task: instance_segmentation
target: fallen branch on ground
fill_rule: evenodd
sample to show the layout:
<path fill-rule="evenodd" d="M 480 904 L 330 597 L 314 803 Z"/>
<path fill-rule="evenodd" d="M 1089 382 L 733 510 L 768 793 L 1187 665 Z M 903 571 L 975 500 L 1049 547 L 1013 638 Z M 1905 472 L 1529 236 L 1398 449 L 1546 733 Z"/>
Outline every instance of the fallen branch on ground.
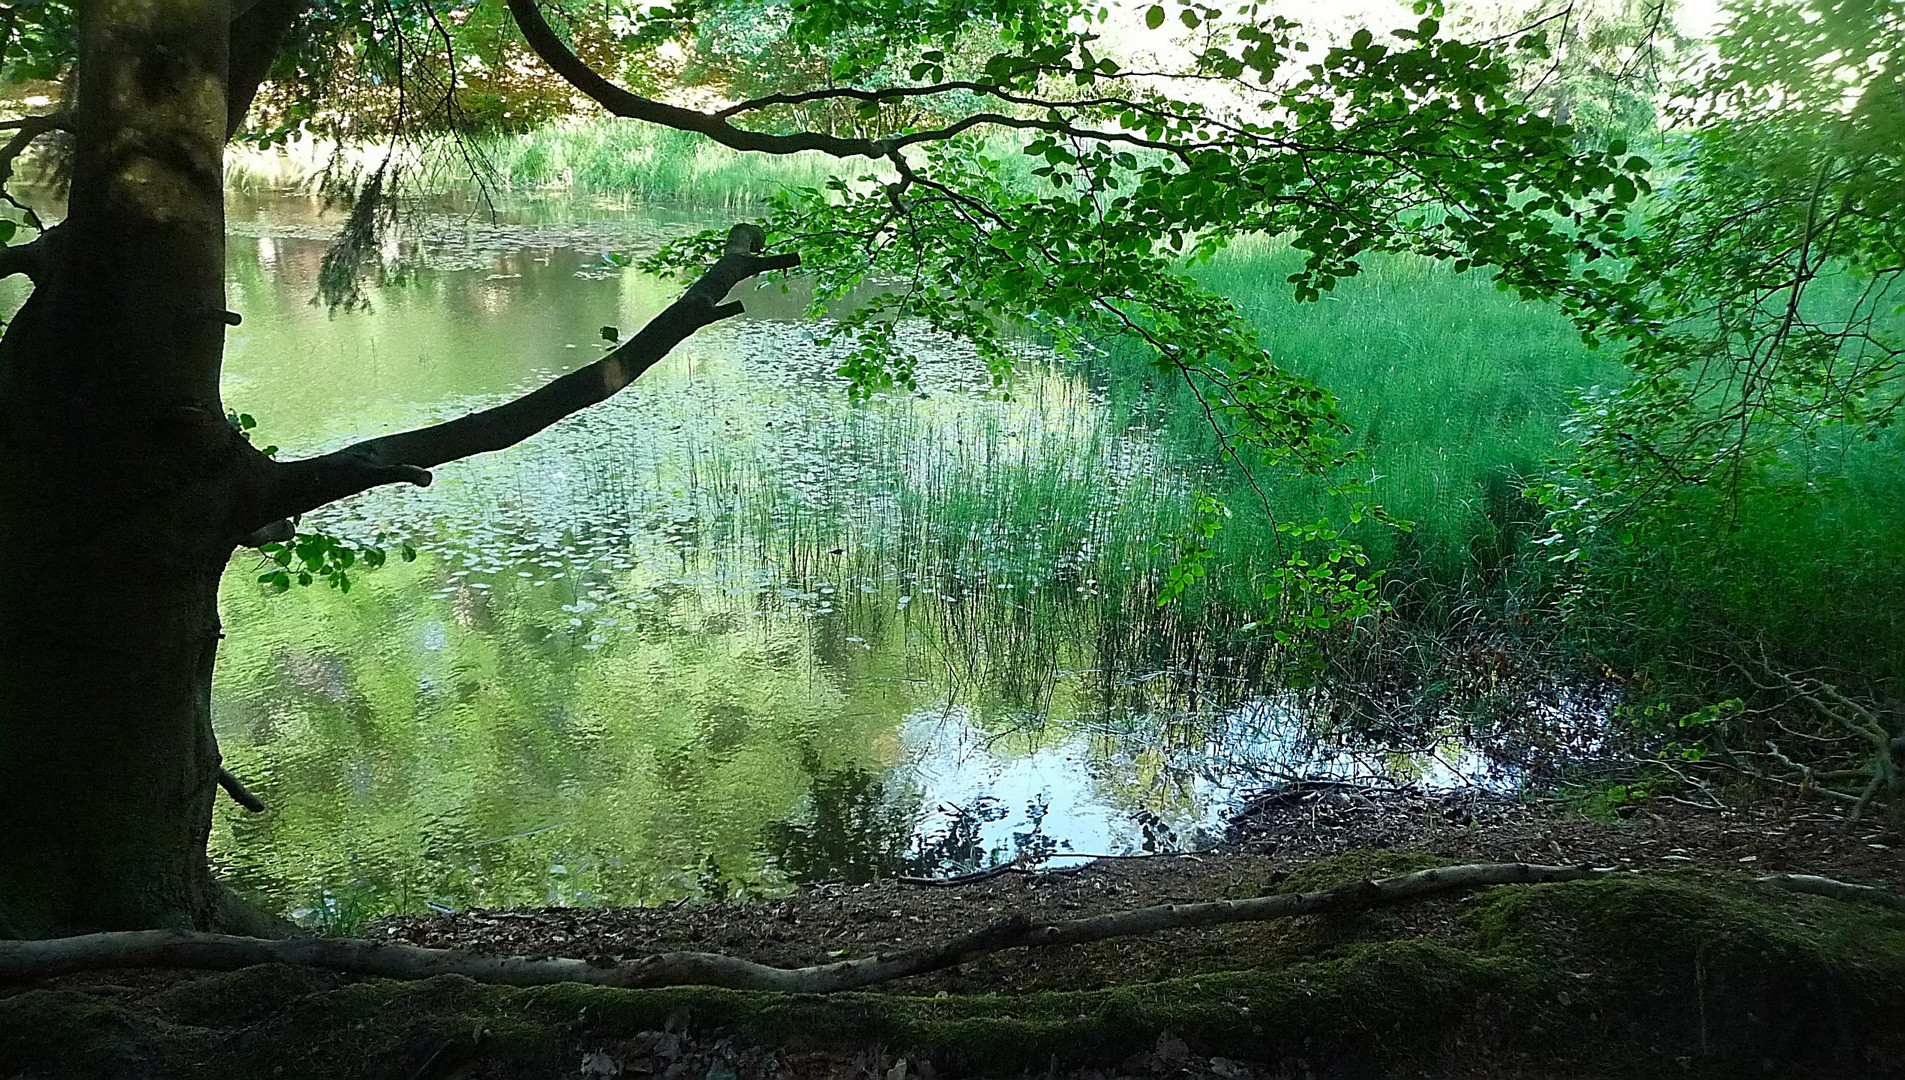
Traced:
<path fill-rule="evenodd" d="M 1788 873 L 1772 875 L 1756 879 L 1756 884 L 1843 901 L 1865 901 L 1905 912 L 1905 898 L 1887 890 L 1871 886 L 1860 885 L 1814 875 Z"/>
<path fill-rule="evenodd" d="M 1035 923 L 1022 914 L 939 944 L 884 955 L 792 969 L 775 967 L 721 954 L 693 952 L 663 953 L 635 960 L 506 957 L 341 938 L 264 939 L 173 930 L 114 932 L 38 941 L 0 942 L 0 982 L 114 968 L 160 967 L 229 970 L 265 963 L 286 963 L 377 977 L 415 980 L 453 973 L 483 982 L 522 986 L 575 982 L 631 988 L 694 985 L 799 993 L 825 993 L 853 989 L 947 968 L 1006 949 L 1079 944 L 1161 931 L 1354 911 L 1501 885 L 1563 882 L 1603 876 L 1615 871 L 1585 867 L 1509 863 L 1455 865 L 1308 893 L 1279 894 L 1249 899 L 1154 906 L 1050 923 Z"/>
<path fill-rule="evenodd" d="M 1857 822 L 1880 800 L 1891 801 L 1905 794 L 1905 723 L 1905 711 L 1896 703 L 1863 698 L 1815 675 L 1789 672 L 1774 664 L 1761 641 L 1755 663 L 1736 657 L 1730 663 L 1759 693 L 1782 696 L 1781 705 L 1803 704 L 1828 722 L 1829 735 L 1792 732 L 1820 743 L 1834 743 L 1840 738 L 1857 739 L 1865 744 L 1866 759 L 1855 768 L 1821 770 L 1806 762 L 1794 760 L 1769 738 L 1765 743 L 1772 757 L 1790 772 L 1784 777 L 1763 777 L 1787 783 L 1797 780 L 1800 792 L 1851 804 L 1846 820 Z"/>

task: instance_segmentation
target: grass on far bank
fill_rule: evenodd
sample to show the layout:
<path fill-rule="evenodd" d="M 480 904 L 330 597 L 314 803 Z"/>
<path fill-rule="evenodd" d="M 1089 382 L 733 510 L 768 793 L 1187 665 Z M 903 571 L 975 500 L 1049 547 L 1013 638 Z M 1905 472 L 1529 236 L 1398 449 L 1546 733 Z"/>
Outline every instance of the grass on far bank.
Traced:
<path fill-rule="evenodd" d="M 568 120 L 522 134 L 489 136 L 463 145 L 443 141 L 404 151 L 418 187 L 448 193 L 464 193 L 483 187 L 507 193 L 551 197 L 579 196 L 711 210 L 758 204 L 785 187 L 818 186 L 836 174 L 853 176 L 873 166 L 863 161 L 844 162 L 818 152 L 775 156 L 737 152 L 690 133 L 610 117 Z M 327 169 L 341 164 L 347 172 L 375 168 L 382 151 L 338 148 L 308 139 L 267 151 L 233 145 L 226 155 L 226 185 L 244 191 L 312 191 L 320 185 Z"/>

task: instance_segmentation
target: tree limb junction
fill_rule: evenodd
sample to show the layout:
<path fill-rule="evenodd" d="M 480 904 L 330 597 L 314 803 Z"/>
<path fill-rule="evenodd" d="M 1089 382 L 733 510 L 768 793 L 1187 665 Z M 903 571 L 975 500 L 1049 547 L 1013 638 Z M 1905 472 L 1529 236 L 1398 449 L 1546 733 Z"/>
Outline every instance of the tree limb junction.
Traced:
<path fill-rule="evenodd" d="M 242 126 L 260 85 L 267 75 L 290 28 L 307 5 L 305 0 L 245 0 L 234 5 L 230 33 L 227 88 L 227 139 L 236 134 Z"/>
<path fill-rule="evenodd" d="M 72 116 L 65 112 L 29 115 L 18 119 L 0 122 L 0 130 L 12 130 L 15 134 L 0 149 L 0 186 L 11 180 L 18 159 L 34 140 L 54 130 L 71 130 Z"/>

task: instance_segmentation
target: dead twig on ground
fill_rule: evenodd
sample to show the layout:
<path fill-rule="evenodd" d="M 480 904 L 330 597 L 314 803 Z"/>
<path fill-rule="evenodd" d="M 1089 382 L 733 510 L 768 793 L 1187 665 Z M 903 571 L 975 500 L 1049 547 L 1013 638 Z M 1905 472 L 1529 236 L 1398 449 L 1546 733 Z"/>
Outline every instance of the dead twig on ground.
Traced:
<path fill-rule="evenodd" d="M 1807 740 L 1829 744 L 1851 739 L 1863 744 L 1864 760 L 1850 768 L 1827 768 L 1793 759 L 1774 740 L 1765 740 L 1770 756 L 1787 772 L 1771 779 L 1798 784 L 1802 793 L 1851 803 L 1847 820 L 1857 822 L 1880 800 L 1894 803 L 1905 790 L 1905 766 L 1899 755 L 1905 748 L 1905 710 L 1891 704 L 1864 699 L 1813 673 L 1788 671 L 1775 664 L 1761 644 L 1756 655 L 1733 657 L 1732 665 L 1754 689 L 1785 706 L 1801 705 L 1827 723 L 1826 733 L 1806 733 Z"/>
<path fill-rule="evenodd" d="M 1905 911 L 1905 898 L 1887 890 L 1870 886 L 1860 885 L 1814 875 L 1788 873 L 1772 875 L 1756 879 L 1758 885 L 1845 901 L 1860 901 L 1874 903 L 1894 910 Z"/>

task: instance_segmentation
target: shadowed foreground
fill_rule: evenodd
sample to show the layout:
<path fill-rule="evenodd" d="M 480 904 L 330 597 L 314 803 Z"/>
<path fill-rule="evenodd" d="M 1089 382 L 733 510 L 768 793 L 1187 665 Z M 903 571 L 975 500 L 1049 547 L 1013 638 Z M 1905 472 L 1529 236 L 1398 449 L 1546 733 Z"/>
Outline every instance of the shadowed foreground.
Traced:
<path fill-rule="evenodd" d="M 36 1076 L 669 1076 L 894 1075 L 982 1074 L 1320 1076 L 1859 1075 L 1901 1075 L 1905 1038 L 1893 1021 L 1905 1003 L 1905 915 L 1874 904 L 1763 890 L 1748 877 L 1693 871 L 1508 888 L 1410 908 L 1220 931 L 1239 936 L 1222 952 L 1199 947 L 1200 930 L 1175 934 L 1187 947 L 1176 971 L 1149 966 L 1141 983 L 1025 993 L 854 993 L 815 997 L 695 989 L 629 990 L 573 985 L 523 989 L 485 986 L 451 975 L 414 983 L 369 980 L 272 965 L 213 975 L 112 971 L 0 989 L 0 1073 Z M 1371 857 L 1351 855 L 1313 868 L 1285 888 L 1361 877 Z"/>

